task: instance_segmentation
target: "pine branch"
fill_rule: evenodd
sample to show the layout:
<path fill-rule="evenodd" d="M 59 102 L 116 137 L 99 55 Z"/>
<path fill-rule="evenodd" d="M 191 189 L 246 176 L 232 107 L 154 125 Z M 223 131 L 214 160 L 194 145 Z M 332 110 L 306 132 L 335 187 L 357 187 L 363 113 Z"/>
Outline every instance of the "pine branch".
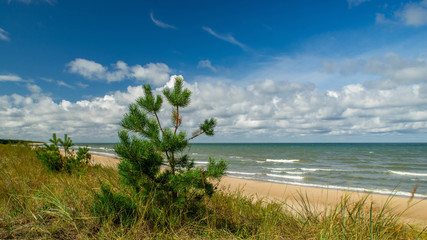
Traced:
<path fill-rule="evenodd" d="M 155 113 L 154 111 L 154 114 L 156 118 L 157 122 L 162 133 L 163 135 L 164 133 L 164 132 L 160 122 L 159 118 L 156 111 Z"/>
<path fill-rule="evenodd" d="M 214 129 L 216 125 L 216 120 L 213 118 L 210 119 L 206 119 L 203 123 L 199 125 L 199 130 L 195 131 L 193 134 L 193 136 L 185 140 L 189 141 L 203 134 L 205 134 L 208 136 L 213 136 L 214 134 Z"/>
<path fill-rule="evenodd" d="M 199 131 L 201 130 L 197 131 L 194 133 L 193 132 L 193 136 L 189 138 L 186 139 L 186 141 L 189 141 L 205 133 L 203 132 L 205 131 Z"/>

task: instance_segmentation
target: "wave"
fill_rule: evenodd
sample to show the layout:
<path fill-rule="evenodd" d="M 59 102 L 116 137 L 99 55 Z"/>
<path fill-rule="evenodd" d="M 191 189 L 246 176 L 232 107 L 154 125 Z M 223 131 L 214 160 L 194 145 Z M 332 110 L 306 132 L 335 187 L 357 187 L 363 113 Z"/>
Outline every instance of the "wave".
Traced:
<path fill-rule="evenodd" d="M 291 163 L 298 162 L 301 160 L 295 159 L 290 159 L 292 160 L 284 159 L 266 159 L 266 162 L 274 162 L 287 163 Z"/>
<path fill-rule="evenodd" d="M 334 169 L 326 169 L 310 168 L 301 168 L 302 171 L 308 171 L 312 172 L 319 171 L 330 171 L 345 172 L 349 172 L 352 170 L 348 170 Z"/>
<path fill-rule="evenodd" d="M 90 151 L 88 152 L 92 154 L 99 155 L 109 157 L 119 158 L 117 157 L 119 156 L 113 153 L 100 152 L 94 151 Z"/>
<path fill-rule="evenodd" d="M 412 178 L 414 179 L 411 179 L 411 181 L 416 181 L 417 182 L 422 181 L 423 182 L 427 182 L 427 178 L 421 179 L 420 178 L 416 179 Z"/>
<path fill-rule="evenodd" d="M 389 173 L 400 175 L 411 176 L 418 176 L 427 177 L 427 173 L 418 173 L 406 172 L 396 171 L 388 170 Z"/>
<path fill-rule="evenodd" d="M 230 158 L 238 159 L 242 159 L 244 157 L 240 156 L 230 156 Z"/>
<path fill-rule="evenodd" d="M 225 172 L 228 174 L 232 174 L 247 175 L 259 175 L 257 173 L 243 172 L 238 172 L 230 171 Z"/>
<path fill-rule="evenodd" d="M 270 174 L 265 174 L 270 177 L 282 178 L 293 179 L 300 180 L 304 179 L 304 177 L 298 176 L 290 176 L 286 175 Z"/>
<path fill-rule="evenodd" d="M 207 164 L 210 162 L 204 161 L 194 161 L 194 163 L 199 164 Z"/>
<path fill-rule="evenodd" d="M 296 169 L 298 168 L 276 168 L 262 167 L 265 169 L 273 170 L 280 171 L 297 170 Z"/>
<path fill-rule="evenodd" d="M 295 175 L 301 175 L 306 173 L 303 172 L 288 172 L 288 171 L 285 173 Z"/>
<path fill-rule="evenodd" d="M 89 149 L 105 150 L 110 151 L 114 151 L 114 148 L 102 147 L 100 147 L 88 146 Z M 80 147 L 86 147 L 84 146 L 77 146 Z"/>
<path fill-rule="evenodd" d="M 301 175 L 305 174 L 305 172 L 297 171 L 298 172 L 283 171 L 272 170 L 269 172 L 276 173 L 285 173 L 293 175 Z"/>

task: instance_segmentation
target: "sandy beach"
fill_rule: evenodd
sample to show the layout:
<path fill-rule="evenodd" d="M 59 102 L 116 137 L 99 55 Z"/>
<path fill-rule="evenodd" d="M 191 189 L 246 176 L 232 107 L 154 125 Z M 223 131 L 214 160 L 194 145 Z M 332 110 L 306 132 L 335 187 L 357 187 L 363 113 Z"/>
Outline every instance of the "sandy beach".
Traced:
<path fill-rule="evenodd" d="M 374 208 L 379 209 L 390 199 L 387 195 L 372 194 L 357 192 L 349 192 L 337 190 L 320 188 L 315 188 L 291 185 L 256 181 L 227 177 L 223 177 L 219 185 L 219 189 L 223 191 L 233 191 L 240 190 L 245 194 L 255 197 L 255 199 L 262 199 L 266 201 L 278 201 L 282 202 L 286 201 L 287 205 L 292 208 L 299 208 L 298 202 L 302 196 L 309 201 L 311 206 L 319 211 L 324 210 L 326 206 L 331 207 L 336 206 L 341 200 L 343 196 L 349 196 L 351 203 L 368 196 L 367 205 L 373 204 Z M 402 217 L 403 221 L 410 223 L 425 225 L 427 224 L 427 199 L 413 199 L 402 197 L 393 197 L 390 202 L 388 208 L 392 213 L 399 213 L 403 212 Z M 92 163 L 107 167 L 116 168 L 119 162 L 118 158 L 109 157 L 100 155 L 92 154 Z"/>

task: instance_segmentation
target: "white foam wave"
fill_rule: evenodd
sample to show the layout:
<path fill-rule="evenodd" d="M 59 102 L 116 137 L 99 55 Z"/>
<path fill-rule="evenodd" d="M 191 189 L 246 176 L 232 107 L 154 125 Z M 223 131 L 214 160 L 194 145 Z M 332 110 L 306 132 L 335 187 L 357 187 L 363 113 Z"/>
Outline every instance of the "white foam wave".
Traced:
<path fill-rule="evenodd" d="M 313 171 L 318 171 L 321 169 L 309 168 L 302 168 L 300 169 L 304 171 L 308 171 L 315 172 Z"/>
<path fill-rule="evenodd" d="M 302 171 L 308 171 L 312 172 L 319 171 L 332 171 L 343 172 L 347 172 L 351 170 L 332 169 L 326 169 L 310 168 L 301 168 Z"/>
<path fill-rule="evenodd" d="M 301 175 L 306 173 L 303 172 L 292 172 L 286 171 L 287 174 L 296 175 Z"/>
<path fill-rule="evenodd" d="M 266 159 L 266 162 L 275 162 L 286 163 L 290 163 L 299 162 L 299 160 L 297 159 L 289 159 L 291 160 L 285 159 Z"/>
<path fill-rule="evenodd" d="M 194 161 L 194 163 L 199 164 L 208 164 L 208 162 L 206 161 Z"/>
<path fill-rule="evenodd" d="M 115 149 L 113 148 L 104 147 L 100 147 L 94 146 L 96 147 L 92 146 L 88 146 L 89 149 L 105 150 L 113 151 Z M 84 147 L 87 145 L 83 146 L 77 146 L 80 147 Z"/>
<path fill-rule="evenodd" d="M 265 174 L 270 177 L 283 178 L 292 179 L 301 180 L 305 177 L 297 176 L 290 176 L 286 175 L 270 174 Z"/>
<path fill-rule="evenodd" d="M 243 172 L 228 171 L 227 172 L 228 174 L 232 174 L 247 175 L 257 175 L 257 173 Z"/>
<path fill-rule="evenodd" d="M 240 156 L 230 156 L 230 158 L 238 159 L 242 159 L 244 157 Z"/>
<path fill-rule="evenodd" d="M 392 173 L 393 174 L 401 175 L 410 176 L 416 176 L 427 177 L 427 173 L 419 173 L 405 172 L 395 171 L 389 170 L 388 172 Z"/>
<path fill-rule="evenodd" d="M 94 151 L 90 151 L 91 154 L 99 155 L 108 157 L 112 157 L 116 158 L 118 157 L 117 155 L 113 153 L 99 152 Z"/>
<path fill-rule="evenodd" d="M 272 168 L 266 167 L 268 168 L 264 168 L 266 169 L 278 171 L 284 171 L 295 170 L 298 168 Z"/>
<path fill-rule="evenodd" d="M 427 178 L 422 179 L 418 178 L 419 179 L 411 179 L 411 181 L 415 181 L 420 182 L 418 181 L 427 182 Z"/>

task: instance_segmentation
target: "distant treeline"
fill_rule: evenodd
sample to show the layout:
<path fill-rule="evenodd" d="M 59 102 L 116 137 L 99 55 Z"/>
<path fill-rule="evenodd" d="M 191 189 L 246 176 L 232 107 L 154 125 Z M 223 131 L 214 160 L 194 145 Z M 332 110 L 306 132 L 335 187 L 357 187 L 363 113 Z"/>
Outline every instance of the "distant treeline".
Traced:
<path fill-rule="evenodd" d="M 24 140 L 8 139 L 0 139 L 0 144 L 22 144 L 37 143 L 37 141 L 30 141 Z"/>

